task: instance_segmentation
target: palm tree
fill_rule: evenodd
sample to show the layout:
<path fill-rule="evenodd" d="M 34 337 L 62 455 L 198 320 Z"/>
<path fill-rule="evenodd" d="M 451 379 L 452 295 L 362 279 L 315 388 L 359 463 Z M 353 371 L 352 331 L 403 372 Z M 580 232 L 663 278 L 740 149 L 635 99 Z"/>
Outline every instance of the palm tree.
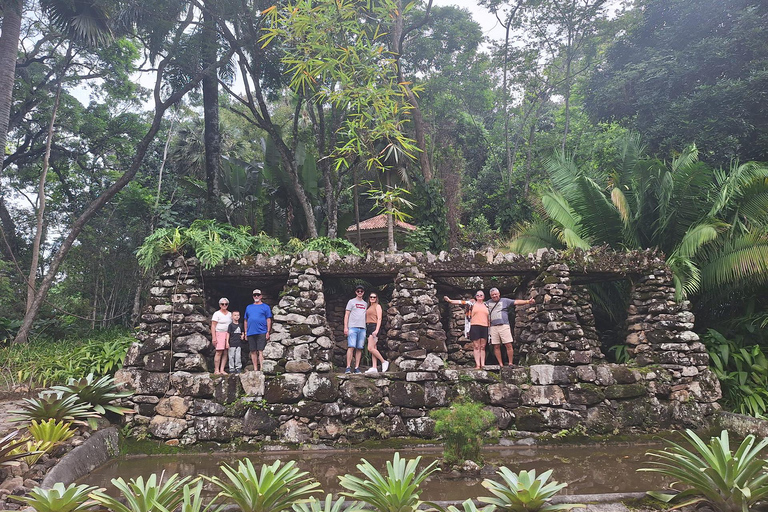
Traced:
<path fill-rule="evenodd" d="M 616 250 L 656 248 L 667 254 L 679 297 L 721 293 L 724 288 L 768 283 L 768 167 L 753 163 L 739 164 L 734 162 L 728 170 L 714 170 L 698 160 L 698 150 L 692 145 L 668 162 L 646 156 L 637 136 L 629 136 L 622 142 L 618 167 L 607 171 L 593 171 L 580 168 L 571 156 L 558 152 L 545 163 L 551 180 L 551 188 L 541 196 L 540 210 L 542 219 L 523 226 L 510 244 L 510 249 L 523 254 L 544 247 L 567 248 L 607 245 Z"/>

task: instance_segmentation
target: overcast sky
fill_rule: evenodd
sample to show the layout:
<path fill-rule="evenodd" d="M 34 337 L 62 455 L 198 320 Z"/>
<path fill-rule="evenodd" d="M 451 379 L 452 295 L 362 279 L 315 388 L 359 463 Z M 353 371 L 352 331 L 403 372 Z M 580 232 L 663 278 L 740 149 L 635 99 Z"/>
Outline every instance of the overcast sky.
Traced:
<path fill-rule="evenodd" d="M 455 5 L 466 9 L 470 11 L 475 19 L 481 26 L 485 36 L 494 39 L 502 39 L 504 36 L 504 29 L 498 23 L 494 15 L 490 13 L 487 9 L 478 5 L 476 0 L 433 0 L 433 5 L 442 6 Z"/>

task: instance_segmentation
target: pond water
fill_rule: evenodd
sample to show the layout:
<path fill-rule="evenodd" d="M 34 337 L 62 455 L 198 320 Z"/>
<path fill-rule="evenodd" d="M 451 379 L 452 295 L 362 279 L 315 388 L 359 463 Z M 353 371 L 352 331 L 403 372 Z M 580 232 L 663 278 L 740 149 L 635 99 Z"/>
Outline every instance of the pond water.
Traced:
<path fill-rule="evenodd" d="M 537 474 L 552 468 L 552 480 L 569 483 L 562 494 L 578 494 L 632 492 L 664 489 L 667 482 L 658 474 L 635 471 L 647 464 L 649 458 L 645 456 L 646 450 L 660 448 L 661 444 L 641 443 L 602 445 L 567 445 L 527 447 L 487 447 L 483 453 L 485 461 L 496 466 L 506 466 L 514 471 L 536 469 Z M 218 466 L 223 463 L 235 464 L 237 460 L 248 456 L 256 466 L 278 460 L 295 460 L 298 466 L 307 471 L 319 481 L 324 492 L 338 493 L 340 489 L 337 477 L 349 473 L 361 475 L 356 466 L 363 457 L 383 472 L 386 462 L 392 459 L 394 449 L 345 450 L 238 453 L 219 453 L 121 457 L 110 462 L 78 481 L 107 488 L 109 493 L 115 491 L 110 479 L 121 477 L 127 479 L 164 471 L 168 474 L 222 476 Z M 458 477 L 438 472 L 422 485 L 422 499 L 431 500 L 461 501 L 467 498 L 490 495 L 480 484 L 484 478 L 501 479 L 493 472 L 472 478 Z M 441 448 L 399 448 L 402 457 L 413 458 L 419 455 L 423 456 L 422 467 L 441 457 Z"/>

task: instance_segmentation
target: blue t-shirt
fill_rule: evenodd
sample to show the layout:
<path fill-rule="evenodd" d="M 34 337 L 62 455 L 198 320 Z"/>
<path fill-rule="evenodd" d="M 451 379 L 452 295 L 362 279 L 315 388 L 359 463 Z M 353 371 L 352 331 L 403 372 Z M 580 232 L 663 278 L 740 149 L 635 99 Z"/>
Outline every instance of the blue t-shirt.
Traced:
<path fill-rule="evenodd" d="M 261 303 L 259 304 L 251 304 L 246 307 L 244 318 L 247 323 L 247 336 L 267 333 L 267 319 L 272 317 L 271 309 L 267 304 Z"/>

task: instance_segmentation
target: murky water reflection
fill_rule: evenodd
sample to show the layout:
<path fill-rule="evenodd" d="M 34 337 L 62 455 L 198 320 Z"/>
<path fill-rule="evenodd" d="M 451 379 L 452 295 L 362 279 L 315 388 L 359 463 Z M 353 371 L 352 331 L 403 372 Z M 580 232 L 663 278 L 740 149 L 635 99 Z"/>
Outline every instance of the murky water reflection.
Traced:
<path fill-rule="evenodd" d="M 661 447 L 661 444 L 622 444 L 577 446 L 567 445 L 540 447 L 490 447 L 483 451 L 486 462 L 498 466 L 505 465 L 514 471 L 536 469 L 538 473 L 553 468 L 553 479 L 570 484 L 563 492 L 569 494 L 583 494 L 659 490 L 665 487 L 665 479 L 655 474 L 635 471 L 647 463 L 646 450 Z M 163 471 L 185 475 L 222 475 L 217 466 L 224 462 L 232 464 L 241 458 L 249 457 L 255 465 L 281 460 L 296 460 L 298 466 L 309 472 L 321 483 L 323 491 L 335 493 L 339 492 L 338 477 L 347 473 L 359 474 L 356 466 L 364 457 L 382 471 L 395 449 L 377 450 L 368 449 L 301 452 L 222 453 L 156 456 L 135 456 L 115 459 L 79 481 L 112 489 L 111 479 L 119 477 L 126 479 Z M 481 485 L 482 478 L 498 478 L 493 473 L 475 478 L 458 478 L 442 473 L 434 474 L 423 486 L 422 500 L 463 500 L 470 497 L 490 495 Z M 422 454 L 424 465 L 439 458 L 441 453 L 439 448 L 407 448 L 398 450 L 403 457 L 412 458 Z"/>

